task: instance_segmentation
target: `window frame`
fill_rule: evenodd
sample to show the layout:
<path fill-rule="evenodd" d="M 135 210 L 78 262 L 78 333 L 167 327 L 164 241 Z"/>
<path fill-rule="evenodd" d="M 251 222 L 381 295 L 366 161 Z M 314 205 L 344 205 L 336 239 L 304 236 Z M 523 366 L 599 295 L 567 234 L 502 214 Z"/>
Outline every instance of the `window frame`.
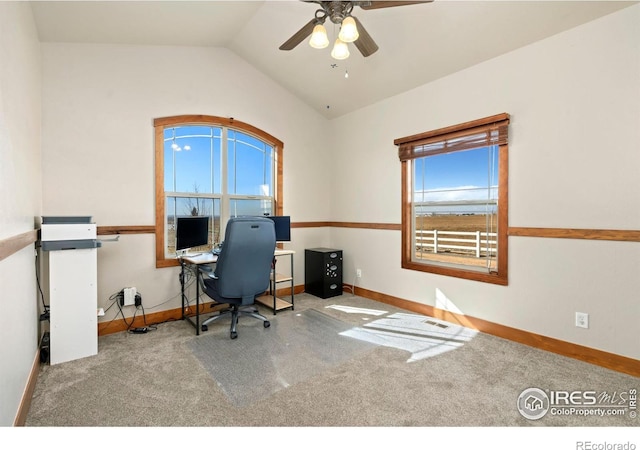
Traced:
<path fill-rule="evenodd" d="M 164 188 L 164 132 L 166 128 L 178 126 L 202 125 L 207 126 L 217 126 L 234 129 L 253 136 L 267 143 L 273 147 L 275 162 L 275 171 L 273 209 L 275 215 L 282 215 L 283 211 L 283 143 L 272 135 L 252 125 L 231 118 L 203 115 L 179 115 L 154 119 L 155 163 L 155 212 L 156 216 L 155 231 L 156 244 L 155 249 L 156 268 L 179 266 L 177 258 L 166 258 L 165 253 L 165 232 L 166 194 Z M 244 196 L 234 195 L 229 198 L 247 198 Z M 210 198 L 214 196 L 206 196 Z"/>
<path fill-rule="evenodd" d="M 402 213 L 401 222 L 401 267 L 406 269 L 471 280 L 501 285 L 508 285 L 508 134 L 509 114 L 503 113 L 480 119 L 401 138 L 394 140 L 394 144 L 399 146 L 399 154 L 401 165 L 401 209 Z M 412 160 L 436 154 L 436 152 L 419 156 L 409 154 L 412 149 L 426 142 L 432 142 L 449 138 L 472 134 L 479 129 L 486 129 L 490 127 L 503 127 L 504 139 L 497 143 L 498 149 L 498 205 L 497 218 L 498 222 L 497 241 L 497 271 L 480 271 L 431 263 L 427 261 L 418 262 L 412 259 L 413 250 L 412 246 L 414 229 L 412 195 L 413 184 Z"/>

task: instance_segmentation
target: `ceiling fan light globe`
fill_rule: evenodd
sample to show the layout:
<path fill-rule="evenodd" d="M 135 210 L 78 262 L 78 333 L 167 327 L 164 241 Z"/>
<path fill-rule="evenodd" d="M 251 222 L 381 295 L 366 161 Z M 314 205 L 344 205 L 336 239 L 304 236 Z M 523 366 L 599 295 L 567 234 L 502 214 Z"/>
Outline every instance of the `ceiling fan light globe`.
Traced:
<path fill-rule="evenodd" d="M 341 60 L 347 59 L 350 55 L 347 43 L 343 42 L 338 38 L 335 42 L 334 46 L 331 52 L 331 55 L 334 59 Z"/>
<path fill-rule="evenodd" d="M 355 21 L 352 16 L 348 16 L 343 19 L 340 30 L 339 35 L 339 39 L 344 42 L 348 43 L 353 42 L 358 39 L 359 35 Z"/>
<path fill-rule="evenodd" d="M 321 24 L 315 26 L 308 44 L 313 48 L 320 49 L 326 48 L 329 44 L 329 41 L 327 35 L 325 27 Z"/>

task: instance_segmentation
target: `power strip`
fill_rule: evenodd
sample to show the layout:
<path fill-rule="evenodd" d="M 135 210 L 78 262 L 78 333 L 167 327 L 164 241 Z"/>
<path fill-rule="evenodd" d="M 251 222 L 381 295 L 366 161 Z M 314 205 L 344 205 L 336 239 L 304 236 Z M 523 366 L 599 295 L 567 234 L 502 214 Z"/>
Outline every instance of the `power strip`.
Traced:
<path fill-rule="evenodd" d="M 131 329 L 131 333 L 136 334 L 144 334 L 148 332 L 148 328 L 146 327 L 140 327 L 136 328 L 135 327 L 132 331 Z"/>

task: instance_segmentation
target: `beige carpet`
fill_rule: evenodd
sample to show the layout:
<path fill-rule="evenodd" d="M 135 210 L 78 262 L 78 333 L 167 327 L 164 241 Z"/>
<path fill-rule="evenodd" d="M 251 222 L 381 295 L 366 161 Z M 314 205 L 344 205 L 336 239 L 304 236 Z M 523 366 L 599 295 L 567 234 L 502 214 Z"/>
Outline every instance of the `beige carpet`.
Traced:
<path fill-rule="evenodd" d="M 267 309 L 262 310 L 272 321 L 273 330 L 263 328 L 259 321 L 247 318 L 240 321 L 238 342 L 247 343 L 251 336 L 259 338 L 279 329 L 303 311 L 312 309 L 350 327 L 346 332 L 355 340 L 373 345 L 366 351 L 358 351 L 276 391 L 270 391 L 240 406 L 224 392 L 223 387 L 194 354 L 193 346 L 209 340 L 220 346 L 230 346 L 228 322 L 218 321 L 198 337 L 192 326 L 183 321 L 159 324 L 156 331 L 139 335 L 120 333 L 99 338 L 99 355 L 58 365 L 42 367 L 26 422 L 29 427 L 101 426 L 220 427 L 256 426 L 271 427 L 450 427 L 638 427 L 640 421 L 627 416 L 546 415 L 538 420 L 527 419 L 518 411 L 517 402 L 522 391 L 533 387 L 548 391 L 592 390 L 601 393 L 621 393 L 640 387 L 637 378 L 484 334 L 454 327 L 449 332 L 435 321 L 421 317 L 418 321 L 434 329 L 425 333 L 414 317 L 402 317 L 409 312 L 348 294 L 324 300 L 303 293 L 296 297 L 296 310 L 283 312 L 275 316 Z M 298 370 L 305 360 L 290 358 L 273 365 L 285 372 Z M 333 337 L 317 332 L 317 345 L 330 345 Z M 409 320 L 398 327 L 397 317 Z M 260 366 L 256 366 L 254 376 L 259 376 Z M 429 447 L 425 440 L 419 447 Z"/>

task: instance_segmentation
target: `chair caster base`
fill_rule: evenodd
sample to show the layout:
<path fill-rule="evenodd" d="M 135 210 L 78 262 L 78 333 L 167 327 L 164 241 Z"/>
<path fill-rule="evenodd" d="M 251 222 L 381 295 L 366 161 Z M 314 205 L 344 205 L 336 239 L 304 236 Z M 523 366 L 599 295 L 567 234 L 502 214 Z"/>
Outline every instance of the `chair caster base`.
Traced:
<path fill-rule="evenodd" d="M 230 338 L 232 339 L 236 339 L 238 336 L 237 332 L 230 332 Z"/>
<path fill-rule="evenodd" d="M 206 325 L 202 325 L 201 327 L 201 331 L 204 332 L 208 331 L 208 326 Z"/>
<path fill-rule="evenodd" d="M 264 321 L 263 324 L 264 328 L 269 328 L 270 326 L 270 322 L 268 321 Z"/>

